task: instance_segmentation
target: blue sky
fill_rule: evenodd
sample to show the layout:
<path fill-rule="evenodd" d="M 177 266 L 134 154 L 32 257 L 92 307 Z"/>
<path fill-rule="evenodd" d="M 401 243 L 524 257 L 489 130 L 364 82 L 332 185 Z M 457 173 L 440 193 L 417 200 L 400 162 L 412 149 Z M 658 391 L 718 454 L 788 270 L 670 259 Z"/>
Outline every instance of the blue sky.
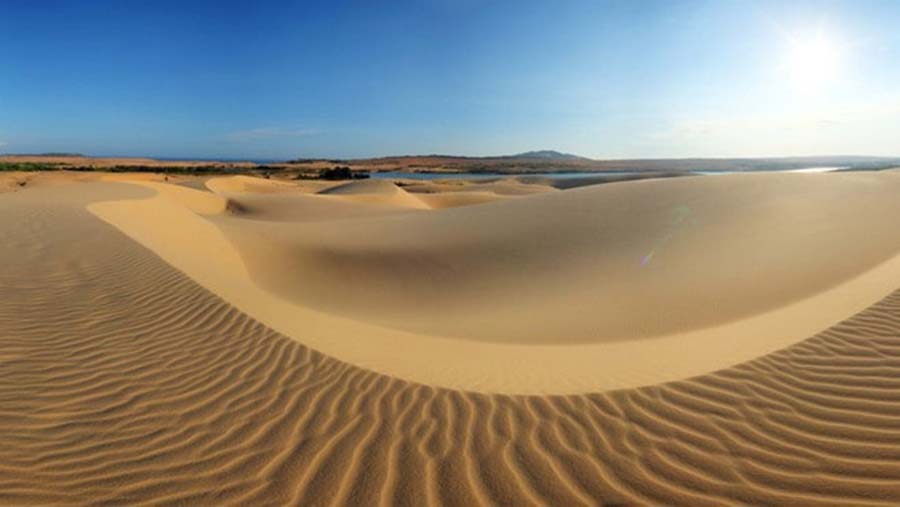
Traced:
<path fill-rule="evenodd" d="M 387 2 L 67 1 L 0 0 L 0 153 L 64 151 L 103 155 L 240 158 L 351 157 L 430 153 L 490 155 L 551 148 L 597 158 L 851 154 L 900 155 L 900 1 L 552 1 L 428 0 Z"/>

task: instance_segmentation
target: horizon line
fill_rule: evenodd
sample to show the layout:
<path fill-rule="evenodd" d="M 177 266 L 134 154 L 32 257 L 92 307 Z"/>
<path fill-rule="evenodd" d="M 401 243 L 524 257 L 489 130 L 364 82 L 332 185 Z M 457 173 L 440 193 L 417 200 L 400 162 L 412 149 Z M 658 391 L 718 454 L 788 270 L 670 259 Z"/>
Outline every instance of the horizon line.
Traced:
<path fill-rule="evenodd" d="M 91 154 L 72 152 L 10 153 L 0 153 L 0 157 L 64 157 L 141 159 L 141 158 L 164 161 L 197 161 L 242 162 L 264 161 L 271 162 L 288 162 L 293 160 L 316 161 L 339 161 L 370 160 L 400 158 L 428 158 L 494 159 L 515 158 L 523 158 L 526 153 L 553 151 L 565 156 L 577 157 L 573 159 L 545 157 L 531 157 L 540 160 L 578 160 L 596 162 L 640 161 L 731 160 L 807 159 L 830 158 L 900 159 L 900 155 L 841 154 L 807 155 L 715 156 L 644 157 L 595 158 L 554 150 L 533 150 L 528 152 L 497 155 L 469 155 L 433 153 L 377 155 L 349 157 L 343 156 L 301 156 L 283 157 L 261 156 L 230 157 L 218 156 L 181 156 L 118 154 Z"/>

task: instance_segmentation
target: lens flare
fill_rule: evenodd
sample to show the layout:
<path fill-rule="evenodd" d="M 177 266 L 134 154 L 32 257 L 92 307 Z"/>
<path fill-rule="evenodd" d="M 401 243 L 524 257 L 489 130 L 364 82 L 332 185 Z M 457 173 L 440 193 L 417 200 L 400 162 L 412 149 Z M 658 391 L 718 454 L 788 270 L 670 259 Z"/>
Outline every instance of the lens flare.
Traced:
<path fill-rule="evenodd" d="M 837 77 L 840 65 L 840 47 L 832 38 L 820 30 L 813 34 L 791 38 L 786 52 L 784 64 L 791 83 L 798 91 L 809 92 L 823 89 Z"/>

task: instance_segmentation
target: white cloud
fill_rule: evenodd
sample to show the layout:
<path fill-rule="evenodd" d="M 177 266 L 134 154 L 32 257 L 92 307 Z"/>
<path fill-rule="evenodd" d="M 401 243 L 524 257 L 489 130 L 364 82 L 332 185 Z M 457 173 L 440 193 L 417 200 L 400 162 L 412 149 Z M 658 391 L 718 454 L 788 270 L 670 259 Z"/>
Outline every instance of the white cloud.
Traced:
<path fill-rule="evenodd" d="M 276 138 L 296 138 L 312 136 L 320 133 L 321 131 L 317 129 L 307 128 L 262 127 L 232 132 L 225 136 L 229 141 L 242 143 Z"/>

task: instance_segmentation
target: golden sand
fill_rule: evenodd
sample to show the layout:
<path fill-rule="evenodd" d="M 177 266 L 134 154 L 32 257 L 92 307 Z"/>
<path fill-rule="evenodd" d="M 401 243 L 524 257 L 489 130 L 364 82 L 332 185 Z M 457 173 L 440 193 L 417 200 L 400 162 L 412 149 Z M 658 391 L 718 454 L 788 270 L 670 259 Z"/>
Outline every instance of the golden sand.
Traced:
<path fill-rule="evenodd" d="M 23 187 L 5 177 L 0 211 L 0 367 L 0 505 L 860 505 L 900 504 L 900 312 L 897 218 L 900 174 L 743 175 L 629 182 L 561 190 L 545 185 L 523 192 L 466 184 L 457 192 L 362 181 L 338 188 L 250 179 L 143 181 L 88 181 L 71 184 L 69 175 L 33 175 Z"/>

